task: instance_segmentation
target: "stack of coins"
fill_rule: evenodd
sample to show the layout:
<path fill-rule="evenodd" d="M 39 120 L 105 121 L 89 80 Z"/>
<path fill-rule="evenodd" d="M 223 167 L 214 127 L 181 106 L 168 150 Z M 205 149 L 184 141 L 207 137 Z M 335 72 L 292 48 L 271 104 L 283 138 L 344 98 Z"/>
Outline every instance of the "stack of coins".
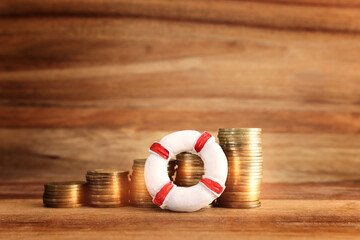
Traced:
<path fill-rule="evenodd" d="M 195 185 L 201 180 L 203 175 L 204 175 L 204 166 L 203 162 L 200 157 L 194 154 L 188 153 L 181 153 L 176 156 L 177 166 L 176 172 L 175 183 L 178 187 L 179 186 L 187 187 Z"/>
<path fill-rule="evenodd" d="M 158 207 L 152 202 L 152 198 L 148 191 L 146 187 L 144 175 L 144 168 L 146 159 L 137 159 L 133 161 L 133 165 L 132 169 L 133 169 L 131 177 L 130 200 L 130 202 L 132 206 L 141 207 Z M 168 166 L 168 173 L 171 180 L 173 179 L 173 176 L 175 172 L 175 167 L 176 163 L 174 160 L 170 160 Z"/>
<path fill-rule="evenodd" d="M 260 191 L 260 187 L 262 179 L 262 163 L 261 130 L 260 128 L 220 128 L 218 134 L 219 142 L 227 157 L 228 163 L 228 175 L 226 183 L 226 188 L 222 195 L 217 200 L 219 206 L 233 208 L 252 208 L 259 207 L 261 204 L 259 200 Z"/>
<path fill-rule="evenodd" d="M 172 160 L 169 161 L 168 166 L 168 171 L 169 177 L 171 181 L 174 181 L 176 169 L 177 167 L 177 161 L 172 159 Z"/>
<path fill-rule="evenodd" d="M 96 169 L 88 171 L 86 176 L 88 189 L 88 201 L 91 206 L 100 207 L 118 207 L 128 205 L 129 201 L 129 188 L 130 184 L 128 178 L 129 172 L 120 170 L 112 169 L 107 170 L 105 169 Z"/>
<path fill-rule="evenodd" d="M 58 182 L 48 183 L 44 185 L 44 189 L 43 202 L 46 207 L 55 207 L 59 208 L 66 207 L 79 207 L 85 205 L 86 201 L 86 182 L 80 181 L 74 181 L 72 182 Z"/>

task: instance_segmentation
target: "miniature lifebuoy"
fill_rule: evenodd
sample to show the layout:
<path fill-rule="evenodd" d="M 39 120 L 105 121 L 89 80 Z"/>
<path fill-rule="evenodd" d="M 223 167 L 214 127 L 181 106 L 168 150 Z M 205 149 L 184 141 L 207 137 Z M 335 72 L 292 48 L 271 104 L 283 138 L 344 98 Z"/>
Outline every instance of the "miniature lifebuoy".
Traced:
<path fill-rule="evenodd" d="M 153 198 L 153 202 L 163 209 L 168 209 L 174 211 L 190 212 L 195 211 L 207 206 L 215 199 L 221 195 L 225 188 L 225 182 L 227 177 L 228 167 L 226 157 L 221 147 L 215 142 L 215 138 L 206 132 L 202 134 L 197 131 L 190 130 L 186 130 L 172 133 L 166 136 L 158 142 L 153 143 L 150 148 L 150 155 L 146 160 L 144 173 L 146 185 L 149 192 Z M 174 156 L 182 152 L 189 152 L 200 156 L 204 163 L 205 174 L 200 182 L 196 185 L 189 187 L 177 187 L 170 179 L 167 172 L 168 161 Z"/>

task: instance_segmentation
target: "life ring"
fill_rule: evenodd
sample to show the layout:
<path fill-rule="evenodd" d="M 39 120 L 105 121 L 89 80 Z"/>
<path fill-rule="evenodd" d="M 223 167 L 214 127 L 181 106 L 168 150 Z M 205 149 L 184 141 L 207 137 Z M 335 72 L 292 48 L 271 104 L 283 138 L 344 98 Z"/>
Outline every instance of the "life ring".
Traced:
<path fill-rule="evenodd" d="M 150 154 L 146 161 L 144 171 L 146 187 L 153 198 L 153 202 L 163 209 L 168 209 L 174 211 L 189 212 L 196 211 L 210 204 L 215 199 L 221 195 L 225 188 L 225 184 L 228 170 L 227 159 L 221 147 L 215 142 L 215 138 L 207 132 L 201 133 L 191 130 L 185 130 L 172 133 L 164 137 L 158 142 L 153 143 L 150 148 Z M 167 166 L 169 159 L 182 152 L 189 152 L 200 156 L 204 163 L 205 174 L 200 182 L 196 185 L 189 187 L 177 187 L 170 179 L 167 172 Z"/>

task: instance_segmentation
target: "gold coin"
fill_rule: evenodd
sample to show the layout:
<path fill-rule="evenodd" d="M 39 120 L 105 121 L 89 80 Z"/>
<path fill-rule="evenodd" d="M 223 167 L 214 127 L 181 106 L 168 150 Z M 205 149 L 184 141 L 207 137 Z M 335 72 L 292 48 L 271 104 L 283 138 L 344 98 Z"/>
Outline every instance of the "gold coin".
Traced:
<path fill-rule="evenodd" d="M 143 202 L 151 202 L 153 198 L 151 196 L 149 193 L 140 193 L 142 194 L 138 193 L 134 193 L 130 196 L 130 200 L 140 202 L 140 201 Z"/>
<path fill-rule="evenodd" d="M 262 158 L 262 153 L 249 153 L 239 152 L 238 151 L 237 156 L 241 157 L 245 157 L 249 158 L 251 157 L 258 158 Z M 227 156 L 229 155 L 224 154 Z"/>
<path fill-rule="evenodd" d="M 261 132 L 262 130 L 262 128 L 219 128 L 219 132 L 232 132 L 236 131 L 243 132 Z"/>
<path fill-rule="evenodd" d="M 45 189 L 50 190 L 59 190 L 76 189 L 85 187 L 86 182 L 82 181 L 66 181 L 64 182 L 53 182 L 47 183 L 44 185 Z"/>
<path fill-rule="evenodd" d="M 128 172 L 125 174 L 113 175 L 109 175 L 97 174 L 99 175 L 92 174 L 88 174 L 87 173 L 86 178 L 91 179 L 98 180 L 96 179 L 101 180 L 110 180 L 123 179 L 127 179 L 128 177 Z"/>
<path fill-rule="evenodd" d="M 239 165 L 241 164 L 245 166 L 246 165 L 254 166 L 258 165 L 262 165 L 263 164 L 263 160 L 244 160 L 240 158 L 231 157 L 227 157 L 228 163 L 235 164 L 239 164 Z"/>
<path fill-rule="evenodd" d="M 92 185 L 88 187 L 88 190 L 91 191 L 125 191 L 129 189 L 130 188 L 130 184 L 126 185 Z"/>
<path fill-rule="evenodd" d="M 188 174 L 180 172 L 180 174 L 179 172 L 176 176 L 176 179 L 202 179 L 202 178 L 204 174 L 204 172 L 195 174 L 196 173 L 188 173 Z"/>
<path fill-rule="evenodd" d="M 244 196 L 238 195 L 240 196 L 233 196 L 229 197 L 223 196 L 225 197 L 219 197 L 225 201 L 254 201 L 259 200 L 259 195 L 249 196 Z"/>
<path fill-rule="evenodd" d="M 132 186 L 137 185 L 145 186 L 145 180 L 143 179 L 137 178 L 133 178 L 131 182 Z"/>
<path fill-rule="evenodd" d="M 66 196 L 81 195 L 86 193 L 86 189 L 85 188 L 80 190 L 64 191 L 53 191 L 45 190 L 44 193 L 45 194 L 57 196 Z"/>
<path fill-rule="evenodd" d="M 180 187 L 190 187 L 198 184 L 200 182 L 177 182 L 174 184 Z"/>
<path fill-rule="evenodd" d="M 144 196 L 138 195 L 133 195 L 132 197 L 131 195 L 130 201 L 145 202 L 152 202 L 152 198 L 149 194 L 149 196 L 142 195 Z"/>
<path fill-rule="evenodd" d="M 243 185 L 252 186 L 256 186 L 262 183 L 262 179 L 239 179 L 241 178 L 235 179 L 229 179 L 229 177 L 226 181 L 225 185 L 228 187 L 231 186 L 239 186 Z"/>
<path fill-rule="evenodd" d="M 183 163 L 179 163 L 177 166 L 177 169 L 186 168 L 203 168 L 204 166 L 204 164 L 202 163 L 197 163 L 185 162 L 181 162 Z"/>
<path fill-rule="evenodd" d="M 146 161 L 146 159 L 135 159 L 134 161 L 133 159 L 133 164 L 140 164 L 144 165 Z"/>
<path fill-rule="evenodd" d="M 44 204 L 46 207 L 57 208 L 75 208 L 87 205 L 83 203 L 66 204 L 58 204 L 46 203 Z"/>
<path fill-rule="evenodd" d="M 92 204 L 94 201 L 97 202 L 123 202 L 128 200 L 128 198 L 120 197 L 104 197 L 100 196 L 94 197 L 96 196 L 91 196 L 89 199 L 89 200 Z"/>
<path fill-rule="evenodd" d="M 89 170 L 87 173 L 87 175 L 107 175 L 105 176 L 110 175 L 110 176 L 113 175 L 128 175 L 129 173 L 130 172 L 118 169 L 96 169 L 92 170 Z"/>
<path fill-rule="evenodd" d="M 139 189 L 133 188 L 135 189 L 131 189 L 130 192 L 131 195 L 138 194 L 144 194 L 148 195 L 149 194 L 147 190 L 148 189 Z"/>
<path fill-rule="evenodd" d="M 152 203 L 152 198 L 150 197 L 133 196 L 132 196 L 130 199 L 131 204 L 132 203 L 136 202 L 137 203 Z"/>
<path fill-rule="evenodd" d="M 219 140 L 220 141 L 225 140 L 232 139 L 240 141 L 245 141 L 249 140 L 262 142 L 261 141 L 262 139 L 261 134 L 255 134 L 237 133 L 230 133 L 232 134 L 226 133 L 219 133 L 217 136 Z"/>
<path fill-rule="evenodd" d="M 135 170 L 138 171 L 144 171 L 145 166 L 143 165 L 133 165 L 132 168 L 134 172 Z"/>
<path fill-rule="evenodd" d="M 263 158 L 261 156 L 259 157 L 250 157 L 236 156 L 232 156 L 228 155 L 227 158 L 227 160 L 232 162 L 249 163 L 257 163 L 255 164 L 261 163 L 263 162 Z"/>
<path fill-rule="evenodd" d="M 144 180 L 142 181 L 138 180 L 140 181 L 132 181 L 131 186 L 131 188 L 137 187 L 146 188 L 146 185 Z"/>
<path fill-rule="evenodd" d="M 43 196 L 43 200 L 49 202 L 69 202 L 80 201 L 85 198 L 74 197 L 72 198 L 54 198 L 50 196 Z"/>
<path fill-rule="evenodd" d="M 145 193 L 147 194 L 143 193 L 141 194 L 137 193 L 133 193 L 130 195 L 130 199 L 131 199 L 139 201 L 152 201 L 152 198 L 149 193 Z"/>
<path fill-rule="evenodd" d="M 262 180 L 262 176 L 228 176 L 226 181 L 229 183 L 233 183 L 247 181 L 256 181 L 260 182 Z"/>
<path fill-rule="evenodd" d="M 229 139 L 235 139 L 241 141 L 253 140 L 254 141 L 261 141 L 262 139 L 261 134 L 253 133 L 219 133 L 217 136 L 219 140 L 219 141 Z"/>
<path fill-rule="evenodd" d="M 88 186 L 91 185 L 117 185 L 122 184 L 124 185 L 129 183 L 129 180 L 128 179 L 116 180 L 93 180 L 87 179 Z"/>
<path fill-rule="evenodd" d="M 259 164 L 260 165 L 247 165 L 243 164 L 229 163 L 228 166 L 229 170 L 227 171 L 235 173 L 236 172 L 262 172 L 263 166 Z"/>
<path fill-rule="evenodd" d="M 227 143 L 222 143 L 219 145 L 223 148 L 235 148 L 239 151 L 253 151 L 260 152 L 262 151 L 262 147 L 260 146 L 251 146 L 253 145 L 246 146 L 242 145 L 244 144 Z"/>
<path fill-rule="evenodd" d="M 228 176 L 256 176 L 263 175 L 263 173 L 262 169 L 251 169 L 247 170 L 246 168 L 242 169 L 239 169 L 237 172 L 235 168 L 235 170 L 231 170 L 228 172 Z"/>
<path fill-rule="evenodd" d="M 130 191 L 130 195 L 133 196 L 145 196 L 150 197 L 150 196 L 149 192 L 145 189 L 143 190 L 134 190 Z"/>
<path fill-rule="evenodd" d="M 112 186 L 122 186 L 120 185 L 124 186 L 128 185 L 130 183 L 127 179 L 126 181 L 88 181 L 88 186 L 103 186 L 107 187 Z"/>
<path fill-rule="evenodd" d="M 219 145 L 236 145 L 244 147 L 262 147 L 262 141 L 257 139 L 233 139 L 227 138 L 229 139 L 224 139 L 220 138 L 219 141 Z"/>
<path fill-rule="evenodd" d="M 87 195 L 116 195 L 114 194 L 121 195 L 128 195 L 129 191 L 129 189 L 125 189 L 127 190 L 118 191 L 120 190 L 103 190 L 93 191 L 89 191 L 89 194 Z"/>
<path fill-rule="evenodd" d="M 126 194 L 129 190 L 131 188 L 127 188 L 125 189 L 89 189 L 89 194 L 97 194 L 95 193 L 103 194 L 107 193 L 118 194 L 122 194 L 120 193 Z"/>
<path fill-rule="evenodd" d="M 237 152 L 242 154 L 243 155 L 245 153 L 256 153 L 260 154 L 262 153 L 262 149 L 261 148 L 259 149 L 253 149 L 255 150 L 247 149 L 243 149 L 242 147 L 233 145 L 232 146 L 228 145 L 220 145 L 223 150 L 226 151 L 237 151 Z"/>
<path fill-rule="evenodd" d="M 175 181 L 175 184 L 178 186 L 190 186 L 195 185 L 200 182 L 201 179 L 194 179 L 196 180 L 191 179 L 189 180 L 181 180 Z"/>
<path fill-rule="evenodd" d="M 204 174 L 204 170 L 195 171 L 191 170 L 182 170 L 177 172 L 177 176 L 202 176 Z"/>
<path fill-rule="evenodd" d="M 74 198 L 78 198 L 86 195 L 85 193 L 79 194 L 65 194 L 67 195 L 61 194 L 49 194 L 48 192 L 44 192 L 43 197 L 52 198 L 67 198 L 65 199 Z"/>
<path fill-rule="evenodd" d="M 235 150 L 224 150 L 227 151 L 245 151 L 252 150 L 261 151 L 262 149 L 262 145 L 259 143 L 254 143 L 248 142 L 244 143 L 240 142 L 220 142 L 219 144 L 223 149 L 225 148 L 232 147 L 237 149 Z"/>
<path fill-rule="evenodd" d="M 219 134 L 218 137 L 219 142 L 221 143 L 225 141 L 232 141 L 247 144 L 251 144 L 249 143 L 256 144 L 260 144 L 262 143 L 262 139 L 261 135 L 251 135 L 237 134 L 233 134 L 229 135 Z"/>
<path fill-rule="evenodd" d="M 192 158 L 199 159 L 200 157 L 198 155 L 190 153 L 185 152 L 177 154 L 177 156 L 175 157 L 180 158 Z"/>
<path fill-rule="evenodd" d="M 231 185 L 227 185 L 225 191 L 234 192 L 232 191 L 239 192 L 245 192 L 254 191 L 258 191 L 260 192 L 261 185 L 260 184 L 256 186 L 249 186 L 243 185 L 245 186 L 234 185 L 236 186 Z"/>

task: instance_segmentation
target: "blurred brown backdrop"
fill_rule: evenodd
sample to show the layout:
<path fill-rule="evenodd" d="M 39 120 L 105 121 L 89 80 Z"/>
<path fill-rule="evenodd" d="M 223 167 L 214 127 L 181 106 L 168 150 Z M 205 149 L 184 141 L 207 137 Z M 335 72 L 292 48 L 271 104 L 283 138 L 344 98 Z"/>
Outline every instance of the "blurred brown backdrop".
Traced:
<path fill-rule="evenodd" d="M 6 0 L 0 2 L 0 182 L 27 181 L 43 181 L 67 179 L 83 179 L 86 169 L 98 167 L 114 167 L 130 169 L 133 159 L 146 157 L 152 142 L 173 131 L 186 129 L 207 130 L 215 134 L 219 127 L 263 127 L 264 182 L 314 182 L 360 180 L 360 3 L 354 0 L 334 1 L 323 0 L 191 1 L 151 1 L 50 0 Z"/>

